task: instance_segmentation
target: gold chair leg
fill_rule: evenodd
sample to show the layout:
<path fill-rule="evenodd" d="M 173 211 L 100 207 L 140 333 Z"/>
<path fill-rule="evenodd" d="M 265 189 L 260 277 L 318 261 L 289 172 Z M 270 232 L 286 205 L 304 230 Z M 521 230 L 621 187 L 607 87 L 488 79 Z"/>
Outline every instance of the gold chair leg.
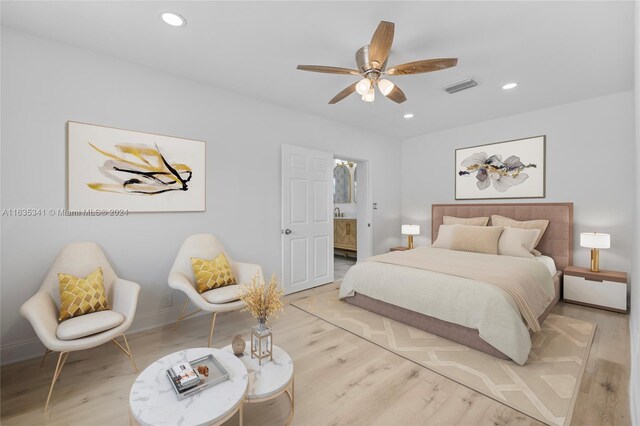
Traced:
<path fill-rule="evenodd" d="M 123 334 L 122 337 L 126 348 L 122 346 L 119 342 L 117 342 L 115 338 L 111 341 L 128 357 L 129 357 L 133 365 L 135 373 L 139 372 L 133 356 L 132 354 L 125 334 Z"/>
<path fill-rule="evenodd" d="M 187 315 L 183 315 L 189 301 L 189 299 L 187 299 L 183 305 L 178 318 L 173 328 L 175 330 L 177 330 L 179 323 L 183 320 L 199 312 L 200 312 L 200 308 L 191 313 Z"/>
<path fill-rule="evenodd" d="M 47 349 L 46 349 L 41 362 L 40 367 L 42 369 L 46 360 L 48 354 L 52 352 L 51 350 Z"/>
<path fill-rule="evenodd" d="M 217 313 L 215 311 L 212 316 L 211 326 L 208 344 L 208 347 L 211 347 L 212 342 L 212 338 L 214 331 L 216 317 Z"/>
<path fill-rule="evenodd" d="M 48 408 L 54 386 L 59 376 L 68 356 L 69 352 L 61 352 L 59 355 L 55 371 L 52 380 L 50 388 L 47 399 L 45 405 L 44 412 L 46 413 Z"/>

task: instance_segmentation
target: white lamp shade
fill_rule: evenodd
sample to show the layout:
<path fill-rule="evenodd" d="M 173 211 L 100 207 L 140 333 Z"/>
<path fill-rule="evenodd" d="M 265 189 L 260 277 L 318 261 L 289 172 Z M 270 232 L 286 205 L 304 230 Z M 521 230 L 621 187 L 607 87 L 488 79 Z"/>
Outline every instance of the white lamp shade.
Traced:
<path fill-rule="evenodd" d="M 384 96 L 386 96 L 392 91 L 395 86 L 392 82 L 386 79 L 380 79 L 377 84 L 380 91 Z"/>
<path fill-rule="evenodd" d="M 402 225 L 402 227 L 401 231 L 403 235 L 419 235 L 420 233 L 420 226 L 418 225 L 413 225 L 410 224 L 406 225 Z"/>
<path fill-rule="evenodd" d="M 587 248 L 606 249 L 610 248 L 610 235 L 603 233 L 580 233 L 580 245 Z"/>
<path fill-rule="evenodd" d="M 365 78 L 361 80 L 360 80 L 356 86 L 356 92 L 362 96 L 363 96 L 367 94 L 371 87 L 371 82 L 369 79 Z"/>

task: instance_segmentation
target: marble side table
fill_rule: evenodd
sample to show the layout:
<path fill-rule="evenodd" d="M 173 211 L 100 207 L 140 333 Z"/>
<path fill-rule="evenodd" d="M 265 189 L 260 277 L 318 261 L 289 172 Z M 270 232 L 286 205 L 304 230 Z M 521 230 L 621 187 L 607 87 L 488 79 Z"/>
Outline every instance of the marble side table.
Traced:
<path fill-rule="evenodd" d="M 131 389 L 129 398 L 131 415 L 139 424 L 147 426 L 200 425 L 220 424 L 232 417 L 238 411 L 240 416 L 240 425 L 243 425 L 243 405 L 248 387 L 248 374 L 243 362 L 228 351 L 210 348 L 195 348 L 181 351 L 168 355 L 155 362 L 145 369 L 136 379 Z M 178 400 L 166 372 L 168 368 L 182 361 L 190 361 L 210 354 L 213 355 L 229 373 L 229 380 L 206 389 L 182 400 Z"/>
<path fill-rule="evenodd" d="M 295 405 L 294 390 L 294 368 L 292 359 L 284 350 L 273 344 L 273 360 L 263 361 L 261 367 L 256 358 L 251 359 L 250 350 L 250 342 L 246 341 L 246 348 L 243 357 L 235 358 L 242 362 L 248 372 L 248 390 L 245 399 L 245 403 L 257 403 L 273 399 L 284 393 L 288 395 L 290 401 L 291 409 L 287 424 L 290 424 L 293 418 Z M 235 357 L 231 344 L 221 349 Z"/>

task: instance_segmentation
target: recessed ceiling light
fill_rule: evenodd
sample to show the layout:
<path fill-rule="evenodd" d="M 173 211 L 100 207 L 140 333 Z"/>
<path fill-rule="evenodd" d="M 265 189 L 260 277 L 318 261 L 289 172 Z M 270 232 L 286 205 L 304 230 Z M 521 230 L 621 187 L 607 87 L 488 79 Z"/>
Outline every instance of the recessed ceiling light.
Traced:
<path fill-rule="evenodd" d="M 512 89 L 518 86 L 518 84 L 514 82 L 510 83 L 508 83 L 502 86 L 503 91 L 504 90 L 507 90 Z"/>
<path fill-rule="evenodd" d="M 406 115 L 405 113 L 403 117 L 406 119 L 409 119 L 414 117 L 414 114 L 412 113 L 407 113 Z"/>
<path fill-rule="evenodd" d="M 176 13 L 170 12 L 163 12 L 161 15 L 161 19 L 166 23 L 169 25 L 176 27 L 181 27 L 186 25 L 186 20 L 180 15 Z"/>

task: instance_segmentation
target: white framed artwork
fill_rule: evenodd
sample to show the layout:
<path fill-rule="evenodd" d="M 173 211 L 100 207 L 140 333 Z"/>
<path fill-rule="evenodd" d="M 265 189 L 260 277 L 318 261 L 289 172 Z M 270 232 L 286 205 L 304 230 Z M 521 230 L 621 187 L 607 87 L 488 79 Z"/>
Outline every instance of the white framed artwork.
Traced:
<path fill-rule="evenodd" d="M 455 200 L 461 200 L 528 198 L 545 198 L 545 167 L 546 135 L 457 149 L 455 153 Z"/>
<path fill-rule="evenodd" d="M 205 190 L 205 142 L 156 134 L 126 130 L 103 126 L 69 121 L 67 125 L 67 185 L 68 209 L 75 210 L 121 209 L 131 212 L 157 212 L 206 211 Z"/>

